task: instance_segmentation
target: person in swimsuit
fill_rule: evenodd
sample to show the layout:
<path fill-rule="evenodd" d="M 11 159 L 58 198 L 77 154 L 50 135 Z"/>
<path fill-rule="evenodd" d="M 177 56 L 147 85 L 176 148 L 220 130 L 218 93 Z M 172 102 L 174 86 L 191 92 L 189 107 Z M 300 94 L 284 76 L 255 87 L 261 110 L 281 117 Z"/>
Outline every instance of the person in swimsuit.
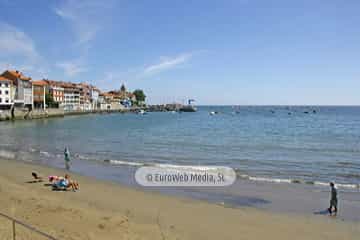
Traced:
<path fill-rule="evenodd" d="M 54 182 L 53 185 L 53 189 L 61 189 L 66 190 L 71 187 L 73 191 L 79 190 L 79 185 L 76 181 L 70 180 L 70 176 L 67 174 L 66 173 L 65 177 L 50 176 L 49 179 L 49 181 Z"/>

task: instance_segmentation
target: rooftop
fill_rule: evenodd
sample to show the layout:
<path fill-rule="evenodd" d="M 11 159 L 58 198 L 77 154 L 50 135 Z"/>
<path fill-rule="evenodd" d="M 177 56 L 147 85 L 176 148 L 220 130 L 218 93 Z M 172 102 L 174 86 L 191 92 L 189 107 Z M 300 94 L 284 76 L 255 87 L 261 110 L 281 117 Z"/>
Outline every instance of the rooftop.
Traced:
<path fill-rule="evenodd" d="M 36 81 L 32 81 L 32 84 L 38 86 L 47 86 L 48 84 L 46 81 L 42 80 L 38 80 Z"/>
<path fill-rule="evenodd" d="M 22 80 L 27 81 L 31 80 L 31 78 L 29 77 L 24 76 L 23 73 L 17 70 L 7 70 L 6 72 L 5 70 L 5 74 L 7 72 L 11 75 L 17 78 Z"/>
<path fill-rule="evenodd" d="M 2 76 L 0 76 L 0 81 L 11 81 L 11 80 Z"/>

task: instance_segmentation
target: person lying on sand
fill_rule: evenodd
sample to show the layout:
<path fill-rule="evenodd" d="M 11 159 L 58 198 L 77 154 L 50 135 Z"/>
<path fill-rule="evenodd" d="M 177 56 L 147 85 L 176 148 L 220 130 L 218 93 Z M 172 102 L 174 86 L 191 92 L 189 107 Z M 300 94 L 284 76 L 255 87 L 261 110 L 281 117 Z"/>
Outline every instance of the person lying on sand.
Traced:
<path fill-rule="evenodd" d="M 54 181 L 53 185 L 53 190 L 66 190 L 70 188 L 72 188 L 73 191 L 79 190 L 79 184 L 75 181 L 71 180 L 69 175 L 67 173 L 64 178 L 60 177 L 58 178 L 60 179 L 56 180 L 57 181 L 51 180 Z"/>
<path fill-rule="evenodd" d="M 32 176 L 34 179 L 33 183 L 34 181 L 34 183 L 37 182 L 42 182 L 43 181 L 42 177 L 39 176 L 36 172 L 32 172 Z"/>
<path fill-rule="evenodd" d="M 52 175 L 48 177 L 49 182 L 52 183 L 56 182 L 64 178 L 64 177 L 53 175 Z"/>

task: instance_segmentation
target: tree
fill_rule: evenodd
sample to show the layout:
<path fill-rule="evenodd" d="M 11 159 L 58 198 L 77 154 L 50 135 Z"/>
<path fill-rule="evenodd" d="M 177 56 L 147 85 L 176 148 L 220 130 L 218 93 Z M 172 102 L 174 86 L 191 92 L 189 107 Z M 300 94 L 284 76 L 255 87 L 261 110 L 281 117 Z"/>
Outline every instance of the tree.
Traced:
<path fill-rule="evenodd" d="M 146 96 L 143 91 L 144 90 L 138 89 L 134 91 L 133 94 L 135 95 L 136 99 L 136 100 L 138 103 L 146 101 L 145 100 Z"/>
<path fill-rule="evenodd" d="M 48 107 L 57 107 L 58 104 L 53 100 L 52 96 L 48 93 L 46 93 L 45 96 L 45 102 Z"/>
<path fill-rule="evenodd" d="M 126 88 L 124 84 L 122 84 L 120 90 L 122 92 L 126 92 Z"/>

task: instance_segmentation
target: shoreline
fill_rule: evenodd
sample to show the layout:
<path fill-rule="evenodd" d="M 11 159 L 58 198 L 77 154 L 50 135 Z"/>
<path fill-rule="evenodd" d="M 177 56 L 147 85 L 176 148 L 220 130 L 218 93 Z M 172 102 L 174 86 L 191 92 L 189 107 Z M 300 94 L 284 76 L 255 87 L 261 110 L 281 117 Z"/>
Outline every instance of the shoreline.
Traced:
<path fill-rule="evenodd" d="M 162 195 L 201 200 L 209 203 L 218 204 L 233 208 L 250 207 L 271 211 L 276 213 L 295 214 L 304 216 L 327 215 L 325 211 L 329 203 L 329 191 L 328 184 L 305 184 L 293 183 L 289 181 L 260 181 L 247 178 L 238 177 L 236 181 L 231 186 L 225 187 L 213 187 L 209 188 L 203 187 L 188 188 L 154 187 L 143 187 L 137 184 L 134 178 L 135 172 L 139 167 L 136 163 L 131 165 L 113 165 L 107 162 L 91 160 L 79 156 L 79 158 L 73 158 L 71 170 L 75 173 L 118 184 L 125 187 L 138 189 L 145 192 L 150 191 L 157 192 Z M 358 188 L 352 189 L 339 187 L 338 191 L 340 196 L 339 201 L 339 207 L 340 211 L 337 219 L 349 222 L 360 222 L 360 193 Z M 10 159 L 16 161 L 24 162 L 35 165 L 40 164 L 46 167 L 63 169 L 63 164 L 62 155 L 54 154 L 39 151 L 44 158 L 36 159 L 36 153 L 33 157 L 28 153 L 18 154 L 4 151 L 6 152 L 1 152 L 0 158 Z"/>
<path fill-rule="evenodd" d="M 135 112 L 144 108 L 132 108 L 128 109 L 124 108 L 125 109 L 107 110 L 87 110 L 69 111 L 65 111 L 62 109 L 56 109 L 36 110 L 30 111 L 16 110 L 13 117 L 12 115 L 11 117 L 11 112 L 8 110 L 2 110 L 2 112 L 0 112 L 0 122 L 3 121 L 32 120 L 50 118 L 64 117 L 68 116 L 79 115 L 100 114 L 123 113 Z"/>
<path fill-rule="evenodd" d="M 141 110 L 144 110 L 148 112 L 158 112 L 179 111 L 179 105 L 173 104 L 164 104 L 162 105 L 151 105 L 144 107 L 136 107 L 115 109 L 111 109 L 99 110 L 101 109 L 93 110 L 82 110 L 68 111 L 64 111 L 64 109 L 58 108 L 49 108 L 45 110 L 41 109 L 35 109 L 31 111 L 23 109 L 15 109 L 13 117 L 10 110 L 0 110 L 0 121 L 30 120 L 39 119 L 49 118 L 62 117 L 77 115 L 100 114 L 125 113 L 134 113 Z"/>
<path fill-rule="evenodd" d="M 116 183 L 96 179 L 71 173 L 72 178 L 80 182 L 80 192 L 54 192 L 42 183 L 25 183 L 31 180 L 31 171 L 36 171 L 43 176 L 53 174 L 64 175 L 65 171 L 32 163 L 25 163 L 15 160 L 0 160 L 0 202 L 3 207 L 3 212 L 34 226 L 56 237 L 66 239 L 138 239 L 237 239 L 241 237 L 249 239 L 287 239 L 291 238 L 300 239 L 356 239 L 360 232 L 360 222 L 345 222 L 328 217 L 318 216 L 303 216 L 295 214 L 286 214 L 246 207 L 234 208 L 186 198 L 163 195 L 157 192 L 140 190 L 135 188 L 130 188 Z"/>

